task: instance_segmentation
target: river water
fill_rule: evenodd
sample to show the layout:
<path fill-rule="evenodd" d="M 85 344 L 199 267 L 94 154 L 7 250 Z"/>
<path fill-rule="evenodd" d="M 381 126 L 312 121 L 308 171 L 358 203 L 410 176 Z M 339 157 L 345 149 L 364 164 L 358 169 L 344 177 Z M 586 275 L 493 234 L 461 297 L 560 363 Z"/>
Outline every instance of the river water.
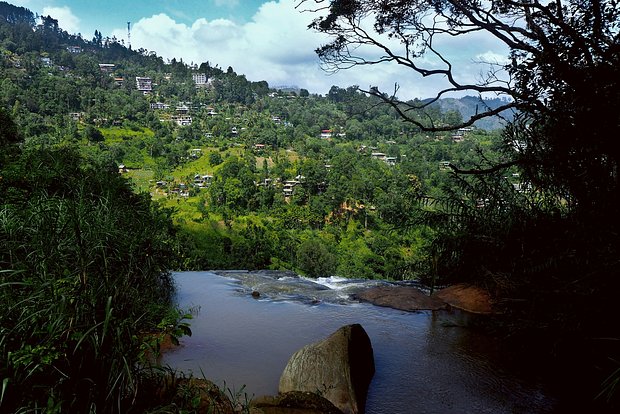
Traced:
<path fill-rule="evenodd" d="M 323 339 L 343 325 L 359 322 L 369 334 L 374 352 L 376 372 L 369 389 L 366 412 L 381 414 L 416 413 L 538 413 L 553 412 L 557 402 L 539 379 L 527 371 L 514 369 L 503 363 L 501 346 L 496 340 L 464 326 L 469 316 L 459 312 L 405 312 L 357 302 L 350 295 L 372 284 L 383 283 L 332 278 L 313 281 L 290 274 L 267 272 L 239 272 L 215 273 L 208 272 L 176 272 L 179 307 L 192 310 L 194 317 L 191 321 L 193 336 L 182 338 L 182 345 L 164 356 L 163 363 L 181 371 L 205 377 L 234 392 L 242 389 L 248 397 L 277 394 L 279 377 L 291 355 L 306 344 Z M 253 290 L 261 293 L 259 298 L 252 297 Z"/>

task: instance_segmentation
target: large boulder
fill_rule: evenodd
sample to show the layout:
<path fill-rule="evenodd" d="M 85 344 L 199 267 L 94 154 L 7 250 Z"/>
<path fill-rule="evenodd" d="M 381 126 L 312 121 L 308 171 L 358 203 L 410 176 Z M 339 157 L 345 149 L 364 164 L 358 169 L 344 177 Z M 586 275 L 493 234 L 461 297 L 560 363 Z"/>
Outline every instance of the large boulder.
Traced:
<path fill-rule="evenodd" d="M 434 310 L 446 309 L 446 303 L 439 299 L 429 296 L 420 290 L 414 287 L 404 286 L 377 286 L 363 291 L 355 295 L 355 298 L 361 301 L 368 302 L 378 306 L 382 306 L 407 311 Z"/>
<path fill-rule="evenodd" d="M 305 346 L 294 354 L 290 359 L 281 376 L 279 384 L 279 393 L 286 393 L 292 391 L 303 391 L 316 393 L 327 399 L 345 414 L 356 414 L 364 412 L 368 388 L 375 371 L 373 351 L 369 337 L 360 324 L 354 324 L 342 327 L 324 340 Z"/>
<path fill-rule="evenodd" d="M 489 292 L 479 287 L 467 284 L 457 284 L 440 290 L 433 295 L 433 297 L 445 302 L 451 306 L 457 308 L 473 313 L 482 314 L 489 314 L 493 313 L 493 302 Z"/>

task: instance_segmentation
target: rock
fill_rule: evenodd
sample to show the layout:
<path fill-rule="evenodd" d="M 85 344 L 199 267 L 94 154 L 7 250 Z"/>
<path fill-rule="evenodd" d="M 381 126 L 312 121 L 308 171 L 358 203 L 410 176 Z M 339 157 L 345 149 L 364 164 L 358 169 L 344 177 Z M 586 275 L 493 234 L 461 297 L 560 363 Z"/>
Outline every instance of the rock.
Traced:
<path fill-rule="evenodd" d="M 417 288 L 406 286 L 377 286 L 358 293 L 355 297 L 359 300 L 369 302 L 375 305 L 408 311 L 429 310 L 438 310 L 446 308 L 446 303 L 439 299 L 427 295 Z"/>
<path fill-rule="evenodd" d="M 253 292 L 252 290 L 251 296 L 254 298 L 259 298 L 261 296 L 259 292 L 255 290 Z"/>
<path fill-rule="evenodd" d="M 192 407 L 197 409 L 196 412 L 204 413 L 223 414 L 235 414 L 232 402 L 219 387 L 209 380 L 194 378 L 180 379 L 176 384 L 176 394 L 174 399 L 175 403 L 181 407 L 188 406 L 188 402 L 195 405 L 195 401 L 199 401 L 197 407 Z"/>
<path fill-rule="evenodd" d="M 369 337 L 360 324 L 343 326 L 324 340 L 305 346 L 294 354 L 290 359 L 281 376 L 279 384 L 279 393 L 286 393 L 292 391 L 300 391 L 316 393 L 324 397 L 345 414 L 356 414 L 364 412 L 368 388 L 374 373 L 374 359 L 372 346 Z"/>
<path fill-rule="evenodd" d="M 485 290 L 476 286 L 465 284 L 457 284 L 438 291 L 432 296 L 447 303 L 451 306 L 457 308 L 473 313 L 484 314 L 488 314 L 493 313 L 492 299 L 489 293 Z"/>
<path fill-rule="evenodd" d="M 311 392 L 291 391 L 274 397 L 268 396 L 256 398 L 252 402 L 251 413 L 258 414 L 341 414 L 343 413 L 329 401 L 323 397 L 315 393 Z"/>

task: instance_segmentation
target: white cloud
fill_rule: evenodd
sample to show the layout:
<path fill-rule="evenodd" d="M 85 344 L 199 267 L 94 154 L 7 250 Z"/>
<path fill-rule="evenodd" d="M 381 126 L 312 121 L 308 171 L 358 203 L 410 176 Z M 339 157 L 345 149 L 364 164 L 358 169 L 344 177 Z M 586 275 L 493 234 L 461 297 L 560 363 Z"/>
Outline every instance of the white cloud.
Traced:
<path fill-rule="evenodd" d="M 61 7 L 44 7 L 41 13 L 45 16 L 50 16 L 59 21 L 59 26 L 64 30 L 71 34 L 78 33 L 80 24 L 80 19 L 74 15 L 69 7 L 65 6 Z"/>
<path fill-rule="evenodd" d="M 246 75 L 252 81 L 267 80 L 271 86 L 286 85 L 296 85 L 316 93 L 326 93 L 333 84 L 342 87 L 357 85 L 363 88 L 376 85 L 388 93 L 393 91 L 395 83 L 399 83 L 401 97 L 409 98 L 434 96 L 446 79 L 434 78 L 423 78 L 410 70 L 392 63 L 348 69 L 330 75 L 320 69 L 319 61 L 314 50 L 327 40 L 325 36 L 306 29 L 316 14 L 300 12 L 294 8 L 298 0 L 278 0 L 264 3 L 249 22 L 240 24 L 224 19 L 209 21 L 200 17 L 190 25 L 179 23 L 166 14 L 158 14 L 134 23 L 132 30 L 132 45 L 133 49 L 144 48 L 168 59 L 181 58 L 187 63 L 200 63 L 208 61 L 213 65 L 217 64 L 224 69 L 231 65 L 237 73 Z M 448 55 L 462 63 L 455 62 L 460 77 L 470 83 L 479 77 L 481 68 L 474 63 L 474 59 L 499 58 L 503 51 L 495 46 L 487 37 L 480 36 L 475 39 L 465 39 L 450 43 L 446 41 L 443 46 L 448 49 Z M 113 35 L 121 39 L 126 39 L 126 28 L 114 30 Z"/>

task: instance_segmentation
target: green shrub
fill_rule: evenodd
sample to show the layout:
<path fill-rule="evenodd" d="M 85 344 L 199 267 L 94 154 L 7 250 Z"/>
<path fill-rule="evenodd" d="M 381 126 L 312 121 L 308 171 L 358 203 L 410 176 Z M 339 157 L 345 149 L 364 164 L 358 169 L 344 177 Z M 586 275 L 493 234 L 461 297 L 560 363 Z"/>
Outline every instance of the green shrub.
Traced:
<path fill-rule="evenodd" d="M 170 308 L 173 282 L 168 269 L 173 260 L 172 227 L 169 212 L 155 207 L 147 194 L 133 194 L 127 182 L 115 170 L 115 166 L 97 164 L 81 157 L 73 150 L 62 148 L 27 150 L 3 169 L 0 193 L 3 202 L 0 209 L 0 294 L 4 310 L 0 313 L 0 380 L 3 384 L 0 396 L 0 412 L 32 411 L 37 412 L 124 412 L 138 392 L 139 360 L 144 333 L 156 328 L 163 314 Z"/>

